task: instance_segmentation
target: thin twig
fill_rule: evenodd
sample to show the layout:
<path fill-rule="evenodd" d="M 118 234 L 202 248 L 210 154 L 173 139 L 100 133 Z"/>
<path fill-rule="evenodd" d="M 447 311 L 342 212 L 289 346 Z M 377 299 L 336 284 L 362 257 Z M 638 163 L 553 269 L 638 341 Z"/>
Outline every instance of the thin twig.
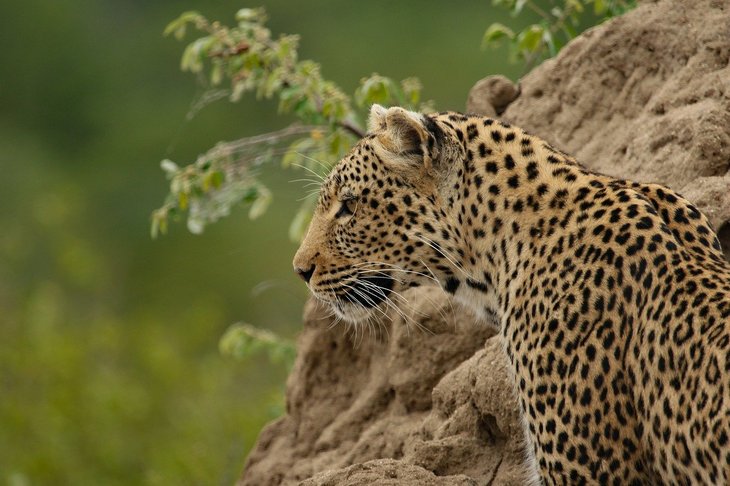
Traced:
<path fill-rule="evenodd" d="M 336 125 L 349 132 L 358 138 L 362 138 L 366 135 L 360 128 L 347 121 L 339 121 Z"/>
<path fill-rule="evenodd" d="M 314 125 L 304 125 L 295 123 L 287 127 L 276 131 L 248 137 L 242 138 L 233 142 L 226 142 L 224 146 L 233 150 L 238 150 L 248 146 L 266 143 L 274 144 L 288 137 L 311 132 L 317 130 L 326 130 L 326 126 Z"/>
<path fill-rule="evenodd" d="M 548 21 L 550 20 L 550 15 L 532 2 L 528 0 L 526 4 L 528 7 L 544 19 Z"/>

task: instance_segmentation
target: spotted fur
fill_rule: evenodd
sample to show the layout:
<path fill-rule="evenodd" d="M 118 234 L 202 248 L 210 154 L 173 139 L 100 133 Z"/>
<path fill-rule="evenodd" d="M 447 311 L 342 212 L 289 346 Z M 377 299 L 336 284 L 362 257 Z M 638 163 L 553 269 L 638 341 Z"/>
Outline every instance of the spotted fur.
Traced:
<path fill-rule="evenodd" d="M 497 322 L 505 344 L 539 475 L 546 484 L 730 484 L 730 267 L 705 216 L 686 200 L 667 187 L 626 181 L 594 173 L 542 140 L 508 124 L 488 118 L 450 113 L 423 116 L 398 108 L 373 107 L 369 133 L 327 176 L 311 226 L 293 262 L 315 296 L 329 303 L 342 318 L 361 323 L 393 300 L 403 288 L 436 283 L 491 322 Z"/>

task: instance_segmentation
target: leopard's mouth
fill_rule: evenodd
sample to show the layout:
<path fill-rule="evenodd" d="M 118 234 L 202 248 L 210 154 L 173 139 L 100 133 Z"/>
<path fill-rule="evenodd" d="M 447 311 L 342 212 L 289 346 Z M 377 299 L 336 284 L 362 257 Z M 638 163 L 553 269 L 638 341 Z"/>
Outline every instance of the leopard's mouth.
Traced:
<path fill-rule="evenodd" d="M 352 284 L 348 285 L 344 294 L 340 296 L 341 300 L 347 303 L 359 305 L 367 309 L 373 308 L 384 302 L 392 291 L 394 279 L 388 276 L 370 276 L 358 277 Z"/>
<path fill-rule="evenodd" d="M 327 302 L 338 317 L 350 323 L 357 324 L 368 320 L 378 306 L 387 300 L 393 289 L 395 279 L 389 276 L 380 275 L 376 276 L 359 276 L 344 287 L 344 291 L 339 292 L 334 296 L 320 297 L 321 300 Z"/>
<path fill-rule="evenodd" d="M 345 283 L 341 279 L 338 289 L 320 289 L 315 285 L 310 287 L 310 291 L 317 300 L 329 306 L 339 318 L 354 324 L 367 321 L 381 304 L 388 301 L 390 294 L 394 293 L 395 281 L 401 281 L 380 270 L 374 271 L 371 275 L 361 273 Z"/>

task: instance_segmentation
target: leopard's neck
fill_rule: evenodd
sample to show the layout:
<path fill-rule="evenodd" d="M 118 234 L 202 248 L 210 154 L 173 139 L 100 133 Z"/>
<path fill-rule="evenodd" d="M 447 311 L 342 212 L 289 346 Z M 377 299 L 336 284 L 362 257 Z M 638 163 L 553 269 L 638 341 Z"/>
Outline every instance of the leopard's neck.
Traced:
<path fill-rule="evenodd" d="M 462 131 L 464 155 L 451 183 L 451 192 L 444 196 L 451 220 L 459 232 L 458 249 L 447 255 L 458 268 L 452 280 L 446 282 L 445 288 L 453 291 L 457 299 L 485 318 L 501 318 L 508 314 L 531 268 L 535 253 L 545 253 L 547 248 L 571 248 L 582 237 L 580 208 L 586 195 L 585 187 L 593 187 L 597 191 L 611 183 L 611 178 L 586 171 L 568 156 L 556 150 L 539 138 L 531 136 L 519 129 L 489 119 L 475 131 L 471 121 L 453 124 L 453 129 Z M 550 260 L 550 255 L 539 255 Z"/>

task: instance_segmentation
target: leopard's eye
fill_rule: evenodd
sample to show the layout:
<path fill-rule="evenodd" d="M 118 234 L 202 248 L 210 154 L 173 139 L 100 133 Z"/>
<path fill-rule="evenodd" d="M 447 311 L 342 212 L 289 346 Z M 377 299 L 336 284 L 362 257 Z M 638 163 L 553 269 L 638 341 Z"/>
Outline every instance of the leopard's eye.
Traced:
<path fill-rule="evenodd" d="M 356 207 L 356 198 L 352 197 L 347 198 L 340 201 L 340 207 L 335 215 L 335 218 L 340 218 L 354 215 Z"/>

